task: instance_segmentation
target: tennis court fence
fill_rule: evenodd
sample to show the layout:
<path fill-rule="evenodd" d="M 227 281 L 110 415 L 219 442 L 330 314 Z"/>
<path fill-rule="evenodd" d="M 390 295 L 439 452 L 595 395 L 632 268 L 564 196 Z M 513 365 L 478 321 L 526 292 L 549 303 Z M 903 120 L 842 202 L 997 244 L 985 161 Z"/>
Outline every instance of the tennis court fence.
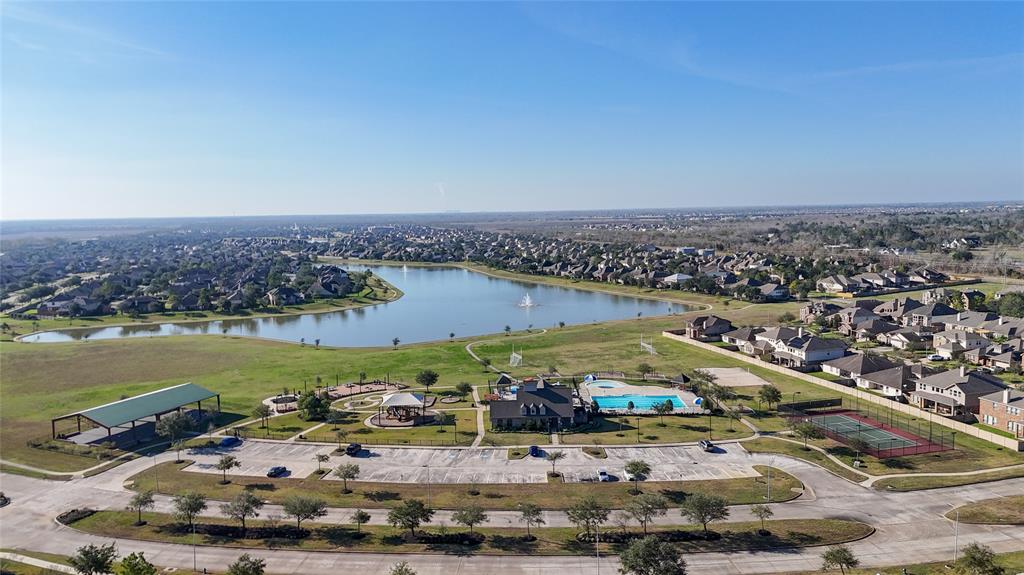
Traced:
<path fill-rule="evenodd" d="M 939 452 L 955 449 L 955 433 L 929 419 L 916 418 L 892 409 L 871 403 L 861 402 L 851 396 L 827 399 L 781 404 L 778 411 L 794 424 L 803 421 L 811 422 L 824 435 L 857 450 L 879 458 L 885 458 Z"/>

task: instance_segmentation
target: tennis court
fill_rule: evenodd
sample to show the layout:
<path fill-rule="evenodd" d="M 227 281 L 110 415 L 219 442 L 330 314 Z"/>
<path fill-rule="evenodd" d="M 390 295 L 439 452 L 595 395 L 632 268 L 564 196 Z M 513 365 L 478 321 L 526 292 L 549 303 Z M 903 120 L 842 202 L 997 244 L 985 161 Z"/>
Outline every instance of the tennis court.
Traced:
<path fill-rule="evenodd" d="M 903 448 L 917 445 L 917 442 L 911 440 L 875 426 L 865 421 L 843 414 L 828 414 L 807 418 L 813 423 L 819 427 L 849 439 L 861 439 L 876 449 L 884 449 Z"/>

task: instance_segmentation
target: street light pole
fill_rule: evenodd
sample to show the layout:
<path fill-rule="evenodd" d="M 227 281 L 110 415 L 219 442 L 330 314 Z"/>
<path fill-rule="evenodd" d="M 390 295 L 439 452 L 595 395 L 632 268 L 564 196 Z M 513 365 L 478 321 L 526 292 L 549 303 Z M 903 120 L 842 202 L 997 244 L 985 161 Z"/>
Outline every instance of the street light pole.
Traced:
<path fill-rule="evenodd" d="M 426 470 L 427 477 L 426 478 L 426 499 L 427 507 L 430 508 L 430 469 L 429 465 L 423 465 Z"/>
<path fill-rule="evenodd" d="M 954 565 L 958 558 L 958 535 L 959 513 L 958 508 L 955 512 L 954 535 L 954 554 L 953 559 Z"/>
<path fill-rule="evenodd" d="M 193 571 L 197 573 L 198 572 L 197 567 L 196 547 L 195 536 L 195 523 L 193 520 L 192 527 L 192 535 L 193 557 Z"/>

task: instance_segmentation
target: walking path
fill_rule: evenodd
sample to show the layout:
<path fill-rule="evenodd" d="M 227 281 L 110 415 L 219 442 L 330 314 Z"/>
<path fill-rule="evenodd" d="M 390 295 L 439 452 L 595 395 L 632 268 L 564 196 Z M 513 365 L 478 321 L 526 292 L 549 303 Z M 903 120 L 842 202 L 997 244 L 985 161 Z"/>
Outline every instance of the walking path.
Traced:
<path fill-rule="evenodd" d="M 484 416 L 485 410 L 478 393 L 477 386 L 472 386 L 472 395 L 474 403 L 476 407 L 476 420 L 477 434 L 471 445 L 472 448 L 479 447 L 485 436 L 485 425 Z"/>
<path fill-rule="evenodd" d="M 20 554 L 7 552 L 0 552 L 0 559 L 3 559 L 54 571 L 72 574 L 78 573 L 72 567 L 58 563 L 44 560 Z"/>

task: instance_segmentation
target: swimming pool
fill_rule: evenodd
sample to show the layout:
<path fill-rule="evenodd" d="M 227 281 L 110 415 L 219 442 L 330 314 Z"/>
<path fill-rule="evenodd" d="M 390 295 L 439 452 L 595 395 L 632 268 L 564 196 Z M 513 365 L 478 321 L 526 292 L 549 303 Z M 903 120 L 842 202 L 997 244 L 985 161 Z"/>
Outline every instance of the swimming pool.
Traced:
<path fill-rule="evenodd" d="M 633 402 L 633 408 L 637 410 L 652 410 L 655 405 L 662 404 L 669 400 L 675 409 L 680 409 L 685 407 L 685 403 L 676 395 L 643 395 L 629 394 L 627 395 L 605 396 L 596 396 L 592 398 L 601 409 L 619 409 L 623 410 L 628 409 L 629 403 Z"/>

